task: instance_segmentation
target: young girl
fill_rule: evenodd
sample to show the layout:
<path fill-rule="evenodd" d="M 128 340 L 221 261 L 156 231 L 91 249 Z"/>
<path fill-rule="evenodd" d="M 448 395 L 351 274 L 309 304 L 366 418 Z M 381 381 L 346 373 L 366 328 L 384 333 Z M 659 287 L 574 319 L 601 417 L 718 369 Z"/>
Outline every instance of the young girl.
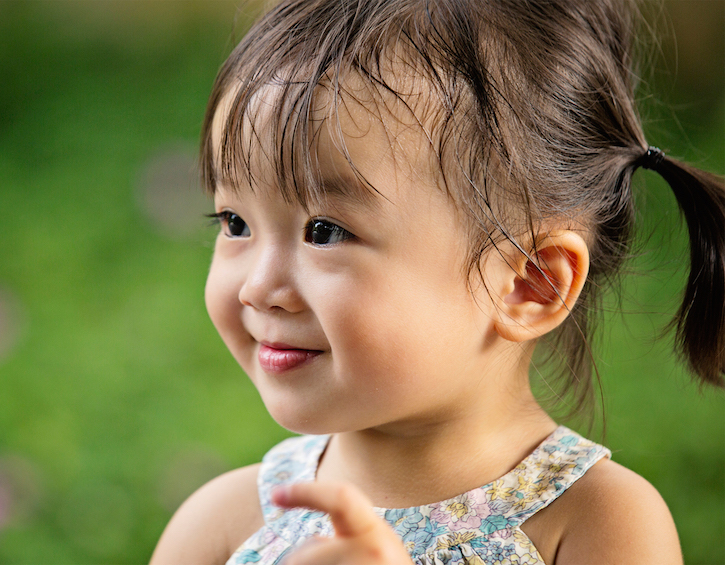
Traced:
<path fill-rule="evenodd" d="M 640 167 L 657 171 L 672 187 L 690 229 L 691 271 L 676 323 L 680 349 L 697 378 L 721 386 L 725 352 L 725 190 L 720 179 L 677 162 L 646 142 L 633 101 L 632 46 L 635 8 L 624 0 L 284 0 L 256 24 L 223 66 L 213 89 L 203 130 L 202 165 L 221 225 L 206 290 L 208 312 L 225 343 L 257 387 L 269 412 L 282 426 L 304 435 L 279 444 L 257 465 L 228 473 L 203 487 L 180 508 L 160 540 L 152 563 L 420 564 L 500 564 L 681 563 L 677 534 L 665 503 L 646 481 L 610 460 L 609 451 L 556 424 L 538 404 L 528 385 L 534 347 L 548 346 L 566 374 L 566 391 L 581 405 L 590 396 L 592 356 L 587 341 L 599 292 L 626 256 L 634 217 L 631 178 Z"/>

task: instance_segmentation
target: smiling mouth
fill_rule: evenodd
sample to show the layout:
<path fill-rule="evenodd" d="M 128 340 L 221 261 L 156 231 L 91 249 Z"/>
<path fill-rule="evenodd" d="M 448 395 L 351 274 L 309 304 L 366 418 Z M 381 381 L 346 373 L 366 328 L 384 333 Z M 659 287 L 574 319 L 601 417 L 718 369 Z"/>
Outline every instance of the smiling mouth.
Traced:
<path fill-rule="evenodd" d="M 300 367 L 313 359 L 322 353 L 322 351 L 293 348 L 284 344 L 268 344 L 260 343 L 258 355 L 258 360 L 262 370 L 268 373 L 282 373 Z"/>

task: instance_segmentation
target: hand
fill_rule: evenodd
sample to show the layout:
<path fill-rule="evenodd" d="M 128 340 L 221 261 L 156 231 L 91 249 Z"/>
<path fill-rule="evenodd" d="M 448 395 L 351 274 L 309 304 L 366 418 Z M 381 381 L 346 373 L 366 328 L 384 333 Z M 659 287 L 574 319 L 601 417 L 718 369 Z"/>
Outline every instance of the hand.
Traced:
<path fill-rule="evenodd" d="M 279 487 L 272 492 L 272 500 L 276 505 L 287 508 L 304 507 L 322 511 L 330 515 L 335 531 L 335 536 L 331 538 L 316 536 L 307 541 L 283 561 L 285 565 L 410 565 L 412 561 L 399 538 L 386 522 L 374 513 L 370 501 L 355 487 L 347 483 L 328 483 L 308 482 Z"/>

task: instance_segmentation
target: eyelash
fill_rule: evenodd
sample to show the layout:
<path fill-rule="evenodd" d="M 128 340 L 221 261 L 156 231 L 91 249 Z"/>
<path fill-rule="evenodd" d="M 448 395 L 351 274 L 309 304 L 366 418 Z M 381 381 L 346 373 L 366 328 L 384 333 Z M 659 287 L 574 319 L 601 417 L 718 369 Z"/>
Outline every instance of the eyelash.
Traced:
<path fill-rule="evenodd" d="M 304 229 L 304 238 L 306 242 L 320 246 L 338 244 L 354 237 L 352 233 L 331 221 L 318 218 L 312 218 L 306 225 Z M 249 237 L 249 227 L 239 215 L 227 210 L 215 213 L 205 215 L 212 220 L 212 224 L 221 225 L 223 231 L 227 237 L 234 238 Z M 231 226 L 238 222 L 241 222 L 242 226 L 236 225 L 237 230 L 241 229 L 241 233 L 233 233 Z"/>
<path fill-rule="evenodd" d="M 225 235 L 230 238 L 249 237 L 249 227 L 239 215 L 227 210 L 225 210 L 217 213 L 207 214 L 207 217 L 211 219 L 213 224 L 220 224 Z M 231 227 L 235 222 L 237 218 L 242 224 L 242 233 L 232 234 Z"/>
<path fill-rule="evenodd" d="M 318 218 L 312 218 L 305 227 L 304 234 L 305 241 L 314 245 L 322 246 L 338 244 L 355 237 L 352 233 L 331 221 Z M 322 236 L 326 241 L 315 241 L 315 236 Z M 328 241 L 331 239 L 335 239 L 335 241 Z"/>

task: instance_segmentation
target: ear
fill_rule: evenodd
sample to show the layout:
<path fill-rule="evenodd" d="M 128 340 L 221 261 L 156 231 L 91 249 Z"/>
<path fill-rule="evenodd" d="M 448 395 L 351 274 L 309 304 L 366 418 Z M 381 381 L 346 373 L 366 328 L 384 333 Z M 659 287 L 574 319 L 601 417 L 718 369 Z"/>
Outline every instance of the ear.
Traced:
<path fill-rule="evenodd" d="M 494 323 L 494 329 L 504 339 L 515 342 L 522 342 L 538 338 L 554 329 L 566 319 L 579 296 L 586 280 L 589 268 L 589 255 L 587 246 L 582 237 L 575 232 L 566 230 L 549 233 L 531 252 L 529 258 L 517 250 L 514 260 L 509 263 L 512 268 L 506 278 L 499 303 L 499 317 Z"/>

